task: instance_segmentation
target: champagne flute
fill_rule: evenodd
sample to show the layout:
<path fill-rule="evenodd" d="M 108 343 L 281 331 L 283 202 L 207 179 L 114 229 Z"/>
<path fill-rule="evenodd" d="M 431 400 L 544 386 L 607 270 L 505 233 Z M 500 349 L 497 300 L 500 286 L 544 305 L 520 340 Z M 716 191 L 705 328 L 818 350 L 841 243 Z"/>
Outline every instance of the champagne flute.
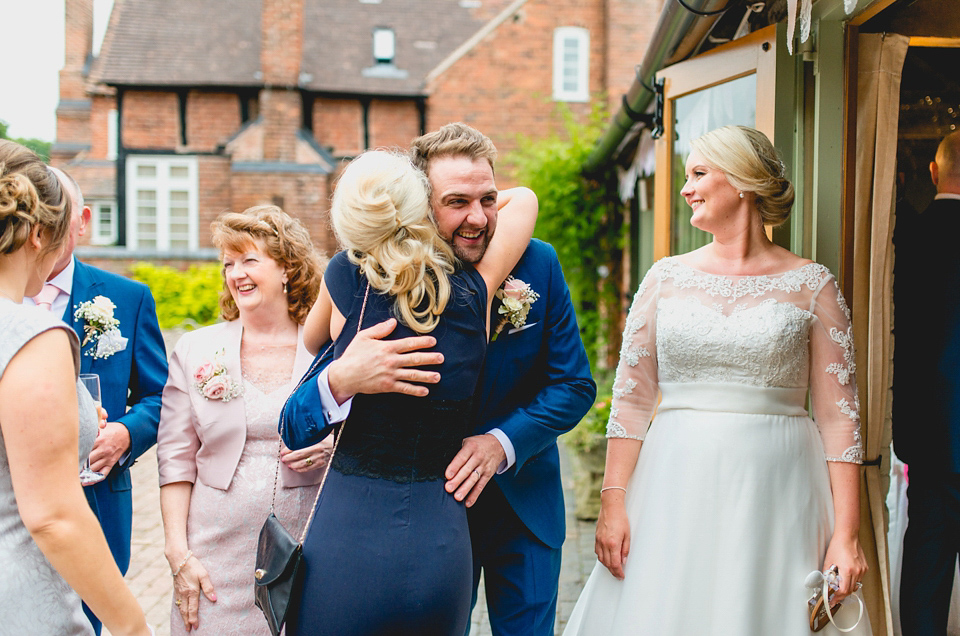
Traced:
<path fill-rule="evenodd" d="M 101 401 L 100 380 L 98 374 L 80 374 L 79 379 L 82 384 L 89 392 L 98 409 L 101 405 Z M 89 454 L 84 462 L 79 475 L 82 486 L 89 486 L 98 483 L 107 477 L 102 473 L 96 472 L 90 468 Z M 98 411 L 98 420 L 99 418 L 99 410 Z"/>

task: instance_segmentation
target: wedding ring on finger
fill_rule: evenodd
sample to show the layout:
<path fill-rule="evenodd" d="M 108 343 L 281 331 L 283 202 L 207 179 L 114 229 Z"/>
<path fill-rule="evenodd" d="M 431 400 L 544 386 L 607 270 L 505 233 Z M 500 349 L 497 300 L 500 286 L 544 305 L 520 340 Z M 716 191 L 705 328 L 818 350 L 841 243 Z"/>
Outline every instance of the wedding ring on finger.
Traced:
<path fill-rule="evenodd" d="M 481 474 L 477 471 L 479 470 L 474 469 L 473 471 L 476 475 L 479 480 L 481 478 Z"/>
<path fill-rule="evenodd" d="M 860 590 L 862 589 L 862 582 L 858 581 L 857 581 L 855 585 L 855 589 L 859 591 Z"/>
<path fill-rule="evenodd" d="M 182 602 L 181 599 L 175 599 L 175 605 L 178 607 L 180 607 Z"/>
<path fill-rule="evenodd" d="M 313 461 L 312 458 L 308 457 L 305 461 L 305 462 L 308 467 L 313 465 Z"/>

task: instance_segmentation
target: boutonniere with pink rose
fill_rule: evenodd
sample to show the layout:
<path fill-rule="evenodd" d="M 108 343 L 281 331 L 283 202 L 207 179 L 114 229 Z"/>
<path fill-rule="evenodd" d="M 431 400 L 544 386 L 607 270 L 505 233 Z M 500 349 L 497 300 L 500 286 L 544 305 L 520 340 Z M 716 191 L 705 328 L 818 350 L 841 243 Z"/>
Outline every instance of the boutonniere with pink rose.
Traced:
<path fill-rule="evenodd" d="M 526 322 L 527 316 L 533 303 L 539 298 L 539 294 L 531 289 L 530 285 L 519 279 L 509 276 L 495 294 L 497 298 L 501 299 L 502 303 L 498 311 L 501 317 L 491 339 L 495 341 L 500 333 L 507 324 L 511 324 L 516 328 L 522 327 Z"/>
<path fill-rule="evenodd" d="M 227 372 L 222 360 L 224 350 L 222 349 L 214 355 L 213 361 L 205 360 L 193 373 L 193 378 L 196 388 L 205 399 L 227 402 L 242 394 L 242 385 L 234 380 Z"/>
<path fill-rule="evenodd" d="M 96 346 L 91 349 L 87 350 L 86 354 L 98 359 L 106 358 L 126 348 L 127 338 L 123 337 L 119 329 L 119 320 L 114 317 L 114 310 L 116 306 L 110 299 L 102 295 L 98 295 L 92 299 L 78 304 L 74 314 L 74 319 L 84 321 L 84 338 L 81 347 L 95 341 Z"/>

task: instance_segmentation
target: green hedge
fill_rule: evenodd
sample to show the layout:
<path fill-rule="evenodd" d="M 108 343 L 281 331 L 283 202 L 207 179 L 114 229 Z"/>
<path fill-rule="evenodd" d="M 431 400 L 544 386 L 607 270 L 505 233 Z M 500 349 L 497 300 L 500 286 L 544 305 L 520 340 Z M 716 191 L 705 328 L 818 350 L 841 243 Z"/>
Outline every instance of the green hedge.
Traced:
<path fill-rule="evenodd" d="M 218 317 L 218 294 L 222 287 L 221 268 L 219 264 L 193 265 L 185 272 L 171 267 L 154 265 L 149 263 L 136 263 L 130 268 L 133 278 L 144 283 L 150 288 L 156 302 L 159 325 L 163 329 L 178 327 L 196 327 L 215 323 Z"/>

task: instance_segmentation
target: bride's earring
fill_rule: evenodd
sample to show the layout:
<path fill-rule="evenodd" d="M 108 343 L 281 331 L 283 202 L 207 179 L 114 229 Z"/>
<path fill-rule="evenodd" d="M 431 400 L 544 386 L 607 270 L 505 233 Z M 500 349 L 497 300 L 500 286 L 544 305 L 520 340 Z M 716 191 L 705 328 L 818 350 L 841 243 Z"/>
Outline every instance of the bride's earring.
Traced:
<path fill-rule="evenodd" d="M 741 192 L 739 192 L 739 198 L 742 199 L 744 198 L 744 194 L 741 190 Z"/>

